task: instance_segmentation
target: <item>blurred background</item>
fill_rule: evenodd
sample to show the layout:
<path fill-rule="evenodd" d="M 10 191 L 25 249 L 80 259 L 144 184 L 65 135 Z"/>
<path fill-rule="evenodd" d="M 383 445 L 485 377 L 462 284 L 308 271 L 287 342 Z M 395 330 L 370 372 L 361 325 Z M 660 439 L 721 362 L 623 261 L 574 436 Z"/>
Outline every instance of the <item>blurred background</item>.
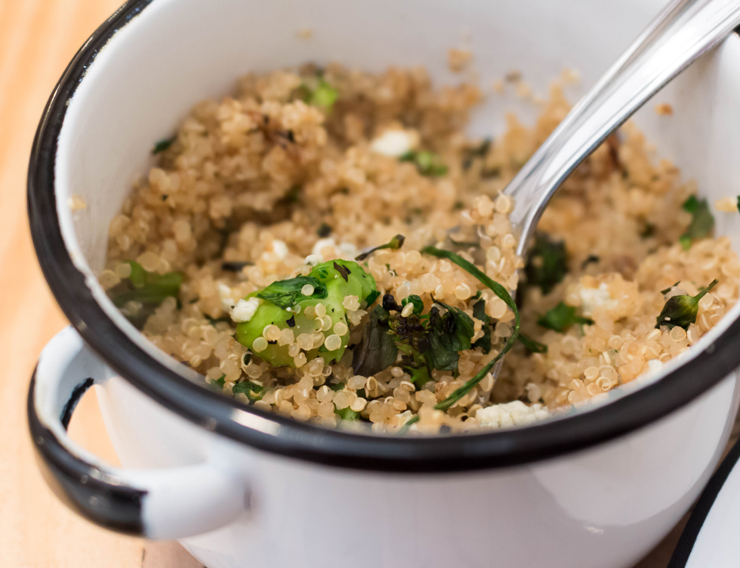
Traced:
<path fill-rule="evenodd" d="M 118 8 L 120 0 L 0 0 L 0 360 L 5 368 L 0 380 L 0 565 L 4 568 L 201 568 L 177 543 L 149 543 L 99 529 L 68 510 L 48 489 L 37 469 L 27 431 L 25 408 L 28 384 L 39 352 L 48 340 L 67 323 L 44 281 L 32 247 L 26 213 L 26 173 L 33 136 L 47 99 L 67 64 L 76 51 L 100 23 Z M 86 448 L 115 463 L 94 395 L 83 398 L 70 427 L 71 436 Z M 638 568 L 664 568 L 682 527 L 678 527 Z"/>

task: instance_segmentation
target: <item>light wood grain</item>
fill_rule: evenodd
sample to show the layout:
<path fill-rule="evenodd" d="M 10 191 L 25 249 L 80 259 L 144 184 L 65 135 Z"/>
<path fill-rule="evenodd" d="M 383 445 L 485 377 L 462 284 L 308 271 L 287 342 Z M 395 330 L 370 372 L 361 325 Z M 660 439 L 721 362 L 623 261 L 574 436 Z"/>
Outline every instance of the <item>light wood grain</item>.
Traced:
<path fill-rule="evenodd" d="M 83 520 L 63 506 L 46 487 L 36 467 L 26 424 L 25 405 L 28 383 L 38 354 L 46 342 L 67 323 L 46 286 L 32 248 L 26 213 L 25 190 L 27 163 L 35 128 L 45 103 L 64 67 L 91 32 L 119 6 L 117 0 L 0 0 L 0 357 L 4 371 L 0 379 L 0 542 L 0 566 L 19 568 L 197 568 L 201 566 L 176 543 L 150 543 L 105 531 Z M 71 435 L 86 448 L 116 462 L 94 396 L 86 396 L 80 405 L 70 428 Z M 640 568 L 663 568 L 679 534 L 678 529 L 640 564 Z"/>

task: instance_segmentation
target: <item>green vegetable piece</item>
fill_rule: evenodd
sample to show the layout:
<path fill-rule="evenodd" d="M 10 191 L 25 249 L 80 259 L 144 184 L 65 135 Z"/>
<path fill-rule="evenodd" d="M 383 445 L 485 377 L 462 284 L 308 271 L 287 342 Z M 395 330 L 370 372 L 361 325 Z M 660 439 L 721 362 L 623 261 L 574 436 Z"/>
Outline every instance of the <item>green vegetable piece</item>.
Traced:
<path fill-rule="evenodd" d="M 467 314 L 458 308 L 451 307 L 440 302 L 436 302 L 448 311 L 441 317 L 437 308 L 433 307 L 429 315 L 429 329 L 427 337 L 429 344 L 429 349 L 424 352 L 425 359 L 435 369 L 457 372 L 460 352 L 472 348 L 471 340 L 474 333 L 474 322 Z"/>
<path fill-rule="evenodd" d="M 714 279 L 707 287 L 703 289 L 695 296 L 685 295 L 680 295 L 674 296 L 668 299 L 657 319 L 655 328 L 660 329 L 663 325 L 669 328 L 680 327 L 687 331 L 690 324 L 695 323 L 698 314 L 699 300 L 718 284 L 718 280 Z"/>
<path fill-rule="evenodd" d="M 740 196 L 738 196 L 737 199 L 737 208 L 740 213 Z"/>
<path fill-rule="evenodd" d="M 683 249 L 687 250 L 693 242 L 710 236 L 713 230 L 715 221 L 706 199 L 699 200 L 697 197 L 692 195 L 683 203 L 682 208 L 692 214 L 692 219 L 686 232 L 680 237 L 679 241 Z"/>
<path fill-rule="evenodd" d="M 592 319 L 581 317 L 576 315 L 576 308 L 568 305 L 561 301 L 553 308 L 547 311 L 544 315 L 539 317 L 537 322 L 540 326 L 562 333 L 573 324 L 578 324 L 591 325 L 594 323 Z"/>
<path fill-rule="evenodd" d="M 337 414 L 341 419 L 345 420 L 354 421 L 360 419 L 360 413 L 352 410 L 350 407 L 347 407 L 343 409 L 335 409 L 335 414 Z"/>
<path fill-rule="evenodd" d="M 379 246 L 375 247 L 370 250 L 355 257 L 355 261 L 362 261 L 369 257 L 373 253 L 379 250 L 387 249 L 396 250 L 400 249 L 404 245 L 405 237 L 399 234 L 392 238 L 389 242 Z"/>
<path fill-rule="evenodd" d="M 440 177 L 445 175 L 448 171 L 448 167 L 443 163 L 438 155 L 428 151 L 410 151 L 400 156 L 399 161 L 404 162 L 413 162 L 416 166 L 418 172 L 422 175 L 432 177 Z"/>
<path fill-rule="evenodd" d="M 121 308 L 128 302 L 137 302 L 142 304 L 142 309 L 134 316 L 128 317 L 136 327 L 141 328 L 152 313 L 167 297 L 178 297 L 183 278 L 182 272 L 173 272 L 162 275 L 146 271 L 138 262 L 130 261 L 128 263 L 131 267 L 131 273 L 129 277 L 124 279 L 108 291 L 110 298 L 117 307 Z"/>
<path fill-rule="evenodd" d="M 161 153 L 167 150 L 176 140 L 178 136 L 174 136 L 168 139 L 163 139 L 155 143 L 151 154 L 155 155 Z"/>
<path fill-rule="evenodd" d="M 402 300 L 401 305 L 405 307 L 408 303 L 412 303 L 414 307 L 412 313 L 416 315 L 420 315 L 422 313 L 424 306 L 423 302 L 418 295 L 410 295 Z"/>
<path fill-rule="evenodd" d="M 377 306 L 370 312 L 368 322 L 364 328 L 361 341 L 354 349 L 352 365 L 355 374 L 367 377 L 374 375 L 387 368 L 395 363 L 398 351 L 394 338 L 389 334 L 390 328 L 389 324 L 390 318 L 390 313 L 381 306 Z"/>
<path fill-rule="evenodd" d="M 360 299 L 364 309 L 379 295 L 374 279 L 358 263 L 351 261 L 335 260 L 319 264 L 307 275 L 275 282 L 264 289 L 249 296 L 260 298 L 262 302 L 250 320 L 237 325 L 235 337 L 239 342 L 274 367 L 294 366 L 294 358 L 288 354 L 289 346 L 268 342 L 267 347 L 258 352 L 254 350 L 254 341 L 262 335 L 264 328 L 269 325 L 275 325 L 281 329 L 292 329 L 296 338 L 303 333 L 312 334 L 317 331 L 318 323 L 314 312 L 306 316 L 306 309 L 322 304 L 326 311 L 325 317 L 331 320 L 328 328 L 322 323 L 327 337 L 339 321 L 347 324 L 346 309 L 342 304 L 346 296 L 355 295 Z M 338 361 L 344 353 L 349 339 L 349 331 L 341 339 L 340 347 L 330 352 L 325 344 L 309 350 L 306 354 L 308 361 L 320 355 L 328 361 Z M 307 285 L 314 288 L 310 295 L 303 294 Z"/>
<path fill-rule="evenodd" d="M 329 83 L 322 77 L 319 79 L 317 88 L 312 92 L 309 101 L 311 105 L 321 108 L 327 113 L 331 111 L 333 106 L 337 100 L 339 95 L 338 90 Z"/>
<path fill-rule="evenodd" d="M 220 378 L 213 381 L 213 384 L 215 384 L 222 388 L 224 387 L 225 383 L 225 375 L 222 375 Z"/>
<path fill-rule="evenodd" d="M 547 346 L 534 340 L 522 333 L 520 333 L 518 339 L 524 346 L 527 350 L 533 353 L 545 353 L 549 350 Z"/>
<path fill-rule="evenodd" d="M 300 276 L 295 278 L 274 282 L 256 294 L 256 297 L 271 302 L 281 308 L 285 309 L 293 306 L 300 301 L 308 298 L 321 299 L 326 298 L 328 293 L 326 285 L 314 277 L 308 276 Z M 303 291 L 305 286 L 310 286 L 314 291 L 308 295 L 304 295 Z"/>
<path fill-rule="evenodd" d="M 473 305 L 473 314 L 476 319 L 483 322 L 483 329 L 484 335 L 473 344 L 473 347 L 482 349 L 485 354 L 489 353 L 492 345 L 491 328 L 491 318 L 487 314 L 485 310 L 486 307 L 485 300 L 481 299 Z"/>
<path fill-rule="evenodd" d="M 537 233 L 525 268 L 525 272 L 528 284 L 540 287 L 544 295 L 548 294 L 557 284 L 561 282 L 568 271 L 567 262 L 567 253 L 564 241 L 554 241 L 545 233 Z"/>

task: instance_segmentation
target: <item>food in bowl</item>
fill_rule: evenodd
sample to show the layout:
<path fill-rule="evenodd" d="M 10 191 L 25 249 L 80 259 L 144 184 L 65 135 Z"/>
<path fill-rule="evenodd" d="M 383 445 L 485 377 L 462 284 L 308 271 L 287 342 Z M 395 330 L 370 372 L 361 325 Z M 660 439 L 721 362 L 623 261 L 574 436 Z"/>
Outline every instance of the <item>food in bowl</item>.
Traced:
<path fill-rule="evenodd" d="M 391 69 L 377 76 L 330 65 L 324 70 L 308 64 L 300 69 L 248 76 L 240 80 L 235 96 L 196 105 L 175 136 L 154 145 L 157 162 L 111 222 L 107 264 L 99 279 L 116 305 L 159 348 L 203 374 L 210 385 L 254 407 L 329 426 L 370 423 L 373 431 L 465 431 L 530 424 L 645 375 L 688 349 L 714 326 L 737 300 L 740 264 L 727 238 L 712 238 L 714 217 L 691 183 L 680 183 L 678 169 L 664 160 L 654 166 L 643 136 L 630 124 L 610 139 L 570 176 L 544 214 L 527 260 L 517 257 L 515 232 L 507 218 L 515 203 L 500 191 L 567 113 L 569 106 L 557 85 L 533 129 L 509 116 L 507 132 L 496 140 L 469 140 L 464 132 L 470 110 L 483 99 L 482 91 L 472 83 L 434 89 L 424 69 Z M 492 368 L 503 357 L 503 368 L 495 380 Z"/>

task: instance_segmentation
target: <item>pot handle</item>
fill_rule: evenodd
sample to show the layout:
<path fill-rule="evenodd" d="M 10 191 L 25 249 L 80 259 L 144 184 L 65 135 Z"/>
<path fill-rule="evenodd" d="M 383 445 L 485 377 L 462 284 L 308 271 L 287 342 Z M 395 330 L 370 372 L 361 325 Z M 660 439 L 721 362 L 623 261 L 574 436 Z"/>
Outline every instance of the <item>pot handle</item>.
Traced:
<path fill-rule="evenodd" d="M 70 439 L 66 431 L 75 406 L 86 390 L 106 376 L 105 365 L 85 344 L 73 328 L 68 327 L 55 336 L 42 351 L 30 385 L 28 400 L 28 416 L 30 430 L 40 467 L 49 486 L 68 506 L 92 522 L 112 530 L 154 539 L 177 539 L 204 533 L 222 527 L 249 509 L 249 493 L 245 482 L 240 475 L 215 458 L 193 465 L 159 469 L 133 469 L 112 467 L 81 447 Z"/>

